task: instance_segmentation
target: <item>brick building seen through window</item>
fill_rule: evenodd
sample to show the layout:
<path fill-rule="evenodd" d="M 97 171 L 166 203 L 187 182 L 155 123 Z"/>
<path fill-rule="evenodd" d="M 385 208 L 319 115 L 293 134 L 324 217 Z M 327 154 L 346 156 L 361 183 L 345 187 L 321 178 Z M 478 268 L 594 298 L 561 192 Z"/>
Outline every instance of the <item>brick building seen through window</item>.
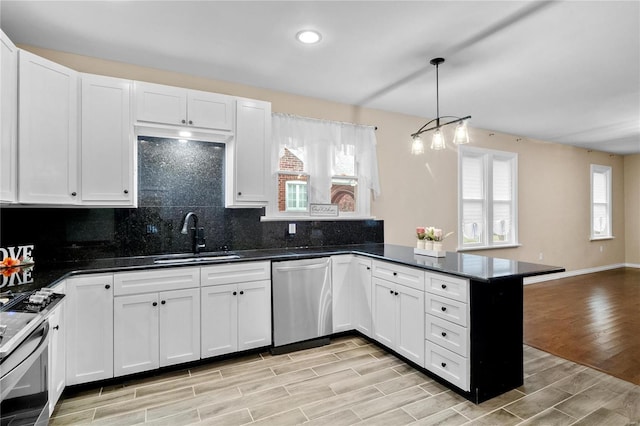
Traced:
<path fill-rule="evenodd" d="M 308 196 L 307 185 L 310 177 L 304 172 L 304 163 L 293 153 L 285 147 L 283 156 L 279 160 L 278 187 L 278 211 L 308 211 Z M 340 212 L 356 212 L 356 180 L 347 178 L 334 177 L 332 180 L 331 191 L 331 203 L 338 204 Z"/>

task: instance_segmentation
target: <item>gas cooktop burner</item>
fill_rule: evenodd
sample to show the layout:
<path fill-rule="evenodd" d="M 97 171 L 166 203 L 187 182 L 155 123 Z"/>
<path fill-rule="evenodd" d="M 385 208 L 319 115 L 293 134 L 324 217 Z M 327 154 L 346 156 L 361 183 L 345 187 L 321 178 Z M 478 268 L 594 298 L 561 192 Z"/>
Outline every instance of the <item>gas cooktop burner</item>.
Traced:
<path fill-rule="evenodd" d="M 27 312 L 38 313 L 50 308 L 58 302 L 65 295 L 54 293 L 52 288 L 41 288 L 43 289 L 25 293 L 13 293 L 9 291 L 1 294 L 3 301 L 2 305 L 0 305 L 0 311 L 5 312 Z"/>

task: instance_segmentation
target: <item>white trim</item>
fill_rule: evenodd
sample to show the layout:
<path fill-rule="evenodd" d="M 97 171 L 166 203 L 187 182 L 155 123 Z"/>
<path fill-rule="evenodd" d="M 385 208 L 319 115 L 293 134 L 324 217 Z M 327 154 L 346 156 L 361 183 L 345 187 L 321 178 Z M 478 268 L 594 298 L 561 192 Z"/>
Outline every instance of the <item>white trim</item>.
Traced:
<path fill-rule="evenodd" d="M 488 246 L 464 247 L 460 247 L 456 248 L 457 253 L 458 252 L 475 251 L 484 250 L 491 250 L 500 249 L 515 248 L 523 246 L 521 245 L 523 244 L 515 243 L 513 244 L 509 243 L 511 244 L 500 245 Z"/>
<path fill-rule="evenodd" d="M 524 278 L 523 283 L 525 285 L 547 281 L 571 277 L 586 274 L 627 267 L 640 268 L 640 264 L 622 263 L 614 264 L 582 269 L 551 274 L 528 277 Z"/>
<path fill-rule="evenodd" d="M 607 239 L 613 237 L 612 192 L 613 185 L 612 184 L 612 167 L 603 165 L 591 164 L 590 167 L 590 240 Z M 606 195 L 607 215 L 606 219 L 607 221 L 608 235 L 594 235 L 594 206 L 595 202 L 593 197 L 594 193 L 594 178 L 595 174 L 601 174 L 605 176 L 606 182 Z"/>
<path fill-rule="evenodd" d="M 458 153 L 458 194 L 457 198 L 458 204 L 458 251 L 467 250 L 479 250 L 519 246 L 518 199 L 518 153 L 466 146 L 460 146 Z M 464 203 L 463 192 L 463 160 L 472 156 L 478 158 L 482 161 L 483 185 L 483 199 L 477 200 L 483 204 L 483 241 L 476 243 L 464 243 L 464 233 L 462 220 Z M 505 244 L 498 242 L 494 245 L 493 239 L 494 219 L 494 207 L 496 203 L 493 192 L 493 183 L 494 163 L 496 159 L 508 161 L 511 169 L 511 198 L 508 202 L 511 209 L 511 239 Z"/>
<path fill-rule="evenodd" d="M 335 221 L 376 220 L 376 216 L 335 216 L 331 217 L 315 216 L 305 216 L 287 215 L 275 216 L 261 216 L 260 219 L 261 222 L 272 222 L 279 221 L 290 222 L 297 221 L 295 222 L 304 221 Z"/>

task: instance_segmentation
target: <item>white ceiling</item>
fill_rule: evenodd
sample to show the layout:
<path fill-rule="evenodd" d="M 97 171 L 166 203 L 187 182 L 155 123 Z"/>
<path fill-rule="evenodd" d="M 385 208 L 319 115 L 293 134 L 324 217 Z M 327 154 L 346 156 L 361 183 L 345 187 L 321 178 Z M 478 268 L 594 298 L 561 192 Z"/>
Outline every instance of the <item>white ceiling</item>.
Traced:
<path fill-rule="evenodd" d="M 440 115 L 472 115 L 471 126 L 531 138 L 557 142 L 619 154 L 640 153 L 640 1 L 627 1 L 231 1 L 0 1 L 1 27 L 14 42 L 234 82 L 350 104 L 432 118 L 436 116 L 435 93 L 435 70 L 428 60 L 442 55 L 447 60 L 440 68 Z M 321 44 L 303 47 L 293 36 L 302 28 L 318 29 L 323 35 Z"/>

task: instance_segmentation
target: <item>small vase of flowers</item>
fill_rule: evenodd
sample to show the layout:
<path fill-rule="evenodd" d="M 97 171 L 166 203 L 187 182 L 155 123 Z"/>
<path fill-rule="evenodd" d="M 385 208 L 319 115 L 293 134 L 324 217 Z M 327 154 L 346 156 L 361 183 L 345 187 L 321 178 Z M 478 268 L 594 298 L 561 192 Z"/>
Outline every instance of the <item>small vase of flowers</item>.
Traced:
<path fill-rule="evenodd" d="M 429 226 L 416 228 L 417 244 L 417 250 L 424 250 L 430 253 L 420 252 L 415 252 L 419 254 L 425 254 L 431 256 L 440 257 L 444 257 L 443 244 L 443 240 L 454 233 L 452 232 L 446 233 L 445 235 L 442 229 Z"/>

